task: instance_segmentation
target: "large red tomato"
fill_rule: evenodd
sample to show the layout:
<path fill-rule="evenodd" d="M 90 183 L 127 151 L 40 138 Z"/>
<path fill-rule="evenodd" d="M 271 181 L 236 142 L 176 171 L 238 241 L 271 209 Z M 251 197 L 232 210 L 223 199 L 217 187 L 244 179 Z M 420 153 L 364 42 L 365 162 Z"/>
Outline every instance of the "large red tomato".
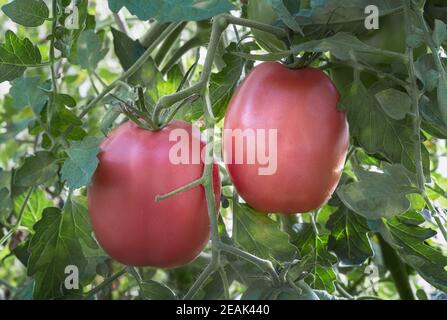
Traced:
<path fill-rule="evenodd" d="M 339 94 L 333 83 L 321 70 L 313 68 L 290 69 L 276 62 L 267 62 L 255 67 L 238 88 L 230 101 L 225 119 L 224 155 L 229 174 L 238 192 L 246 202 L 256 209 L 265 212 L 292 213 L 303 213 L 320 207 L 332 194 L 340 179 L 349 143 L 348 126 L 345 113 L 337 110 Z M 277 130 L 277 158 L 276 171 L 269 175 L 261 175 L 259 169 L 268 166 L 257 157 L 255 162 L 248 163 L 248 151 L 260 150 L 268 155 L 274 151 L 262 135 L 251 145 L 244 144 L 243 151 L 244 162 L 236 161 L 238 145 L 235 128 L 247 133 L 246 129 L 263 129 L 267 138 L 269 129 Z M 234 134 L 229 136 L 228 129 Z"/>
<path fill-rule="evenodd" d="M 92 184 L 88 190 L 89 211 L 94 232 L 100 244 L 111 257 L 127 265 L 163 267 L 175 267 L 188 263 L 198 255 L 209 240 L 210 226 L 204 190 L 202 186 L 195 187 L 164 200 L 156 202 L 154 196 L 165 194 L 201 177 L 204 167 L 201 157 L 194 163 L 172 164 L 169 157 L 171 147 L 175 144 L 179 146 L 178 141 L 170 141 L 170 133 L 176 129 L 184 129 L 189 138 L 185 140 L 183 146 L 189 149 L 189 160 L 193 152 L 200 152 L 206 146 L 200 139 L 200 132 L 188 123 L 180 121 L 175 121 L 158 132 L 153 132 L 141 129 L 131 122 L 127 122 L 116 129 L 102 142 L 99 157 L 99 165 L 94 175 Z M 214 165 L 213 172 L 216 206 L 220 193 L 220 182 L 218 168 Z M 199 146 L 195 151 L 192 147 L 193 143 Z"/>

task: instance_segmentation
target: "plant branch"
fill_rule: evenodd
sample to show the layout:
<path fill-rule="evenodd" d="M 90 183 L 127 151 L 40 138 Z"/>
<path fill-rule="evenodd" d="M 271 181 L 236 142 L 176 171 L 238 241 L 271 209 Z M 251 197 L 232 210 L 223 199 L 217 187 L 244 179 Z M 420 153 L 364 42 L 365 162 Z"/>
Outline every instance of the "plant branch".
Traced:
<path fill-rule="evenodd" d="M 247 261 L 257 266 L 262 270 L 268 272 L 271 277 L 275 285 L 280 285 L 281 281 L 276 271 L 273 266 L 272 262 L 268 260 L 260 258 L 247 252 L 233 246 L 220 242 L 219 245 L 220 250 L 224 251 Z"/>
<path fill-rule="evenodd" d="M 213 63 L 219 43 L 222 34 L 229 24 L 234 24 L 248 27 L 271 33 L 281 38 L 287 37 L 287 33 L 284 29 L 266 24 L 240 18 L 238 18 L 228 14 L 222 14 L 213 18 L 210 40 L 208 45 L 206 58 L 202 69 L 202 73 L 198 82 L 190 87 L 160 98 L 154 109 L 153 115 L 153 119 L 156 126 L 160 126 L 159 117 L 162 109 L 169 108 L 175 103 L 186 98 L 195 93 L 200 93 L 207 84 L 210 76 Z"/>
<path fill-rule="evenodd" d="M 415 298 L 409 281 L 409 277 L 405 265 L 399 257 L 395 251 L 383 238 L 379 233 L 377 236 L 378 237 L 381 250 L 385 266 L 390 272 L 395 284 L 397 290 L 401 299 L 404 300 L 415 300 Z"/>
<path fill-rule="evenodd" d="M 200 37 L 196 36 L 187 41 L 181 46 L 177 49 L 165 64 L 161 71 L 162 74 L 166 74 L 177 62 L 180 58 L 190 50 L 195 48 L 198 47 L 203 44 L 203 40 Z"/>
<path fill-rule="evenodd" d="M 178 25 L 176 29 L 171 33 L 161 45 L 156 54 L 154 58 L 154 61 L 157 66 L 160 66 L 166 57 L 167 54 L 171 48 L 177 40 L 185 27 L 187 23 L 188 22 L 182 22 L 182 23 Z"/>
<path fill-rule="evenodd" d="M 18 214 L 16 223 L 13 226 L 8 232 L 7 234 L 3 236 L 0 240 L 0 246 L 1 246 L 14 234 L 16 230 L 20 227 L 23 216 L 25 210 L 29 200 L 34 190 L 34 187 L 31 187 L 28 191 L 23 202 Z"/>
<path fill-rule="evenodd" d="M 127 272 L 127 267 L 124 268 L 111 276 L 107 278 L 99 285 L 87 292 L 86 295 L 85 299 L 90 299 L 95 296 L 95 294 L 99 293 L 101 291 L 106 287 L 108 286 L 117 279 L 123 275 Z"/>

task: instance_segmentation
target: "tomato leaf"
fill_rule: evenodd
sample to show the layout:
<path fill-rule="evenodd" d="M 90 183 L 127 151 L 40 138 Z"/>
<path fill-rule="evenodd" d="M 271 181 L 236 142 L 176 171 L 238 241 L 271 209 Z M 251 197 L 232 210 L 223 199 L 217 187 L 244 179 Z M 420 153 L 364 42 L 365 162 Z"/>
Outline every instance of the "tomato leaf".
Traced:
<path fill-rule="evenodd" d="M 443 43 L 443 42 L 447 40 L 447 28 L 446 24 L 442 21 L 437 19 L 435 19 L 435 25 L 432 38 L 437 47 L 441 46 Z"/>
<path fill-rule="evenodd" d="M 24 163 L 17 171 L 14 177 L 14 184 L 21 187 L 27 187 L 36 186 L 44 183 L 50 179 L 56 177 L 59 167 L 56 159 L 51 152 L 45 151 L 40 151 L 25 159 Z"/>
<path fill-rule="evenodd" d="M 104 58 L 108 51 L 108 47 L 103 47 L 103 43 L 100 37 L 92 30 L 84 30 L 79 36 L 77 43 L 77 61 L 82 68 L 94 70 L 97 66 L 100 61 Z"/>
<path fill-rule="evenodd" d="M 5 34 L 5 42 L 0 45 L 0 83 L 4 81 L 10 81 L 22 75 L 26 68 L 30 66 L 34 66 L 41 63 L 41 55 L 39 50 L 36 45 L 35 47 L 28 38 L 21 39 L 17 36 L 12 31 L 8 30 Z"/>
<path fill-rule="evenodd" d="M 174 0 L 153 0 L 149 2 L 145 0 L 136 0 L 132 1 L 122 0 L 108 0 L 109 8 L 114 12 L 118 12 L 122 7 L 126 7 L 131 14 L 135 15 L 142 20 L 146 20 L 153 18 L 162 22 L 166 22 L 202 20 L 207 19 L 221 13 L 234 9 L 234 7 L 229 0 L 210 0 L 206 1 L 200 0 L 184 0 L 180 1 Z"/>
<path fill-rule="evenodd" d="M 298 223 L 293 226 L 294 234 L 290 242 L 297 246 L 301 254 L 304 266 L 300 264 L 299 268 L 303 268 L 308 270 L 310 276 L 307 276 L 305 280 L 312 288 L 321 289 L 332 293 L 335 289 L 333 282 L 337 279 L 336 278 L 333 267 L 337 262 L 337 257 L 328 251 L 327 245 L 328 243 L 328 234 L 316 234 L 312 224 L 308 223 Z"/>
<path fill-rule="evenodd" d="M 362 53 L 383 54 L 377 48 L 367 45 L 354 36 L 348 33 L 340 32 L 331 37 L 326 38 L 319 40 L 314 40 L 297 45 L 292 47 L 290 51 L 291 54 L 297 54 L 303 51 L 324 52 L 331 52 L 332 55 L 338 59 L 345 61 L 350 60 L 358 53 Z M 361 55 L 356 57 L 360 59 Z"/>
<path fill-rule="evenodd" d="M 386 114 L 393 119 L 398 120 L 403 120 L 407 114 L 411 112 L 411 107 L 412 103 L 411 99 L 408 94 L 398 90 L 392 88 L 388 88 L 375 94 L 375 97 Z"/>
<path fill-rule="evenodd" d="M 39 88 L 40 84 L 40 77 L 21 77 L 13 81 L 12 86 L 9 92 L 13 99 L 13 106 L 18 109 L 25 108 L 23 107 L 30 106 L 35 113 L 40 113 L 44 107 L 48 99 L 44 92 Z"/>
<path fill-rule="evenodd" d="M 44 23 L 49 16 L 49 10 L 47 6 L 43 0 L 15 0 L 7 4 L 2 7 L 2 11 L 12 20 L 17 23 L 27 27 L 35 27 L 39 26 Z"/>
<path fill-rule="evenodd" d="M 13 207 L 13 202 L 11 196 L 11 173 L 0 168 L 0 222 L 4 222 L 7 218 L 11 212 Z"/>
<path fill-rule="evenodd" d="M 248 251 L 265 259 L 272 259 L 279 263 L 283 261 L 290 261 L 297 257 L 298 253 L 296 247 L 289 243 L 287 234 L 280 230 L 279 224 L 272 220 L 264 213 L 260 213 L 244 204 L 236 204 L 237 208 L 237 214 L 235 214 L 235 231 L 234 238 L 235 242 Z"/>
<path fill-rule="evenodd" d="M 67 185 L 72 189 L 76 189 L 84 186 L 88 186 L 95 170 L 99 162 L 97 155 L 100 151 L 98 138 L 88 137 L 81 141 L 74 141 L 70 147 L 65 150 L 69 158 L 64 163 L 61 170 L 62 180 L 67 182 Z"/>
<path fill-rule="evenodd" d="M 326 228 L 331 232 L 328 243 L 328 250 L 335 252 L 341 264 L 348 266 L 353 266 L 362 264 L 366 259 L 374 255 L 368 235 L 369 229 L 366 219 L 352 211 L 345 206 L 341 205 L 330 217 L 326 224 Z"/>
<path fill-rule="evenodd" d="M 124 70 L 126 70 L 131 67 L 138 58 L 145 52 L 145 48 L 141 45 L 139 41 L 131 39 L 127 34 L 113 28 L 111 28 L 112 33 L 113 37 L 114 51 L 120 62 L 120 63 Z"/>
<path fill-rule="evenodd" d="M 304 36 L 304 35 L 299 23 L 295 20 L 293 16 L 285 5 L 283 1 L 284 0 L 270 0 L 271 5 L 276 14 L 278 15 L 284 24 L 292 30 L 299 33 Z"/>
<path fill-rule="evenodd" d="M 383 169 L 383 173 L 371 171 L 367 171 L 359 168 L 356 171 L 356 175 L 360 180 L 338 187 L 337 194 L 346 206 L 357 213 L 368 219 L 378 219 L 384 217 L 389 218 L 406 212 L 410 207 L 410 202 L 405 195 L 415 192 L 415 177 L 400 164 L 389 165 L 384 164 Z"/>
<path fill-rule="evenodd" d="M 51 200 L 47 198 L 46 193 L 39 189 L 35 189 L 32 194 L 28 200 L 25 208 L 23 214 L 22 218 L 21 225 L 27 227 L 33 234 L 33 226 L 41 219 L 43 210 L 48 207 L 52 206 L 53 204 Z M 15 203 L 15 212 L 19 212 L 27 195 L 23 194 L 16 198 Z"/>
<path fill-rule="evenodd" d="M 419 57 L 415 63 L 416 73 L 417 78 L 422 82 L 426 91 L 431 91 L 435 89 L 437 85 L 440 74 L 436 71 L 436 67 L 434 63 L 433 56 L 428 54 L 424 54 Z"/>
<path fill-rule="evenodd" d="M 67 275 L 65 272 L 66 267 L 70 265 L 77 267 L 82 278 L 83 272 L 88 263 L 86 255 L 83 248 L 87 247 L 93 250 L 99 250 L 97 243 L 92 237 L 92 232 L 86 208 L 82 198 L 72 198 L 67 201 L 62 211 L 60 209 L 52 207 L 47 208 L 43 211 L 42 218 L 34 227 L 35 233 L 30 243 L 29 250 L 31 253 L 28 265 L 28 274 L 34 277 L 35 281 L 35 285 L 33 295 L 34 299 L 46 299 L 59 297 L 63 295 L 64 290 L 64 281 Z M 74 291 L 70 289 L 70 294 Z"/>
<path fill-rule="evenodd" d="M 178 298 L 177 297 L 174 291 L 173 291 L 167 286 L 161 283 L 155 281 L 149 280 L 150 281 L 145 281 L 140 283 L 141 293 L 145 299 L 154 300 L 175 300 Z"/>
<path fill-rule="evenodd" d="M 442 291 L 447 291 L 447 256 L 426 241 L 432 237 L 437 233 L 431 229 L 425 228 L 419 225 L 425 221 L 422 219 L 413 219 L 414 216 L 420 216 L 419 214 L 413 213 L 409 213 L 402 216 L 395 217 L 383 223 L 380 232 L 386 241 L 396 249 L 405 262 L 417 271 L 419 275 L 432 285 Z"/>
<path fill-rule="evenodd" d="M 415 172 L 415 157 L 414 150 L 415 138 L 413 133 L 412 120 L 409 116 L 402 120 L 395 120 L 389 117 L 383 110 L 373 95 L 360 83 L 353 83 L 350 88 L 348 93 L 339 104 L 348 110 L 348 121 L 350 125 L 350 134 L 361 147 L 369 154 L 380 154 L 392 163 L 401 163 L 410 171 Z M 425 174 L 429 177 L 429 161 L 428 152 L 424 145 L 421 145 L 422 153 L 422 160 Z"/>

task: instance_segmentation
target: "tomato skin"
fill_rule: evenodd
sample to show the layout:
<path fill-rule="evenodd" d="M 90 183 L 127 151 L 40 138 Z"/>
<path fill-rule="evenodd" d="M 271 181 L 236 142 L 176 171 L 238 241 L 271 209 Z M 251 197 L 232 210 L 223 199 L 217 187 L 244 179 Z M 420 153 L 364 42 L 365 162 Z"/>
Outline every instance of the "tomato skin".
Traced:
<path fill-rule="evenodd" d="M 224 154 L 229 175 L 241 197 L 254 208 L 262 212 L 296 213 L 308 212 L 321 206 L 332 194 L 340 179 L 349 143 L 348 126 L 345 113 L 337 110 L 336 105 L 339 99 L 339 94 L 331 80 L 320 70 L 312 68 L 296 69 L 289 69 L 277 62 L 266 62 L 255 67 L 238 88 L 230 101 L 224 123 L 224 128 L 233 130 L 238 129 L 277 129 L 277 171 L 272 175 L 258 175 L 258 168 L 262 167 L 258 161 L 253 164 L 242 163 L 238 165 L 235 160 L 236 139 L 226 133 L 224 137 Z M 244 145 L 244 159 L 247 159 L 247 149 Z"/>
<path fill-rule="evenodd" d="M 99 164 L 88 192 L 89 213 L 95 235 L 100 244 L 111 257 L 126 265 L 171 268 L 186 264 L 194 259 L 206 245 L 210 236 L 210 225 L 207 209 L 205 193 L 202 186 L 195 187 L 159 202 L 155 202 L 155 196 L 165 194 L 201 177 L 204 167 L 203 162 L 195 164 L 172 164 L 169 160 L 169 150 L 177 141 L 169 141 L 169 133 L 175 129 L 185 129 L 189 134 L 189 146 L 194 141 L 200 140 L 200 132 L 188 123 L 181 121 L 175 121 L 156 133 L 141 129 L 130 121 L 118 127 L 102 142 L 99 156 Z M 218 208 L 220 196 L 220 181 L 218 167 L 214 164 L 213 170 L 214 188 L 216 199 L 216 207 Z M 204 141 L 200 141 L 200 150 L 205 147 Z"/>

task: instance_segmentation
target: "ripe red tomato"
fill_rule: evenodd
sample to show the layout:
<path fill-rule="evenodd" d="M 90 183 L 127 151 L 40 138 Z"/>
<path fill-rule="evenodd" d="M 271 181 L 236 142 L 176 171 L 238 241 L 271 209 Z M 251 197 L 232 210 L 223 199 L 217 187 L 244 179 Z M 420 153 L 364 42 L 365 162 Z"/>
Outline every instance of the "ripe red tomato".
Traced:
<path fill-rule="evenodd" d="M 340 179 L 349 143 L 348 126 L 345 113 L 337 110 L 336 106 L 340 96 L 333 83 L 321 70 L 313 68 L 289 69 L 277 62 L 265 62 L 254 68 L 238 88 L 230 101 L 225 119 L 224 128 L 233 130 L 260 129 L 277 129 L 277 171 L 271 175 L 260 175 L 258 169 L 267 166 L 258 159 L 252 164 L 247 164 L 248 149 L 246 144 L 243 149 L 244 163 L 236 163 L 237 141 L 234 135 L 224 134 L 224 154 L 229 174 L 238 192 L 246 202 L 256 209 L 265 212 L 294 213 L 303 213 L 320 207 L 332 194 Z M 256 140 L 255 149 L 262 148 L 266 141 Z M 270 146 L 266 146 L 267 152 L 274 151 Z"/>
<path fill-rule="evenodd" d="M 89 211 L 94 232 L 100 244 L 110 256 L 126 265 L 164 267 L 176 267 L 192 261 L 201 251 L 209 240 L 210 232 L 210 225 L 207 209 L 205 193 L 202 186 L 195 187 L 164 200 L 156 202 L 154 196 L 165 194 L 201 177 L 204 167 L 201 159 L 194 164 L 171 164 L 169 157 L 170 148 L 178 141 L 169 141 L 169 135 L 175 129 L 185 129 L 190 139 L 187 146 L 190 158 L 195 149 L 190 148 L 194 142 L 198 143 L 200 151 L 206 146 L 200 139 L 200 132 L 188 123 L 180 121 L 175 121 L 158 132 L 153 132 L 141 129 L 129 121 L 117 128 L 102 142 L 99 157 L 99 165 L 94 175 L 92 184 L 88 190 Z M 214 164 L 213 171 L 214 187 L 217 205 L 220 198 L 220 182 L 218 168 Z"/>

